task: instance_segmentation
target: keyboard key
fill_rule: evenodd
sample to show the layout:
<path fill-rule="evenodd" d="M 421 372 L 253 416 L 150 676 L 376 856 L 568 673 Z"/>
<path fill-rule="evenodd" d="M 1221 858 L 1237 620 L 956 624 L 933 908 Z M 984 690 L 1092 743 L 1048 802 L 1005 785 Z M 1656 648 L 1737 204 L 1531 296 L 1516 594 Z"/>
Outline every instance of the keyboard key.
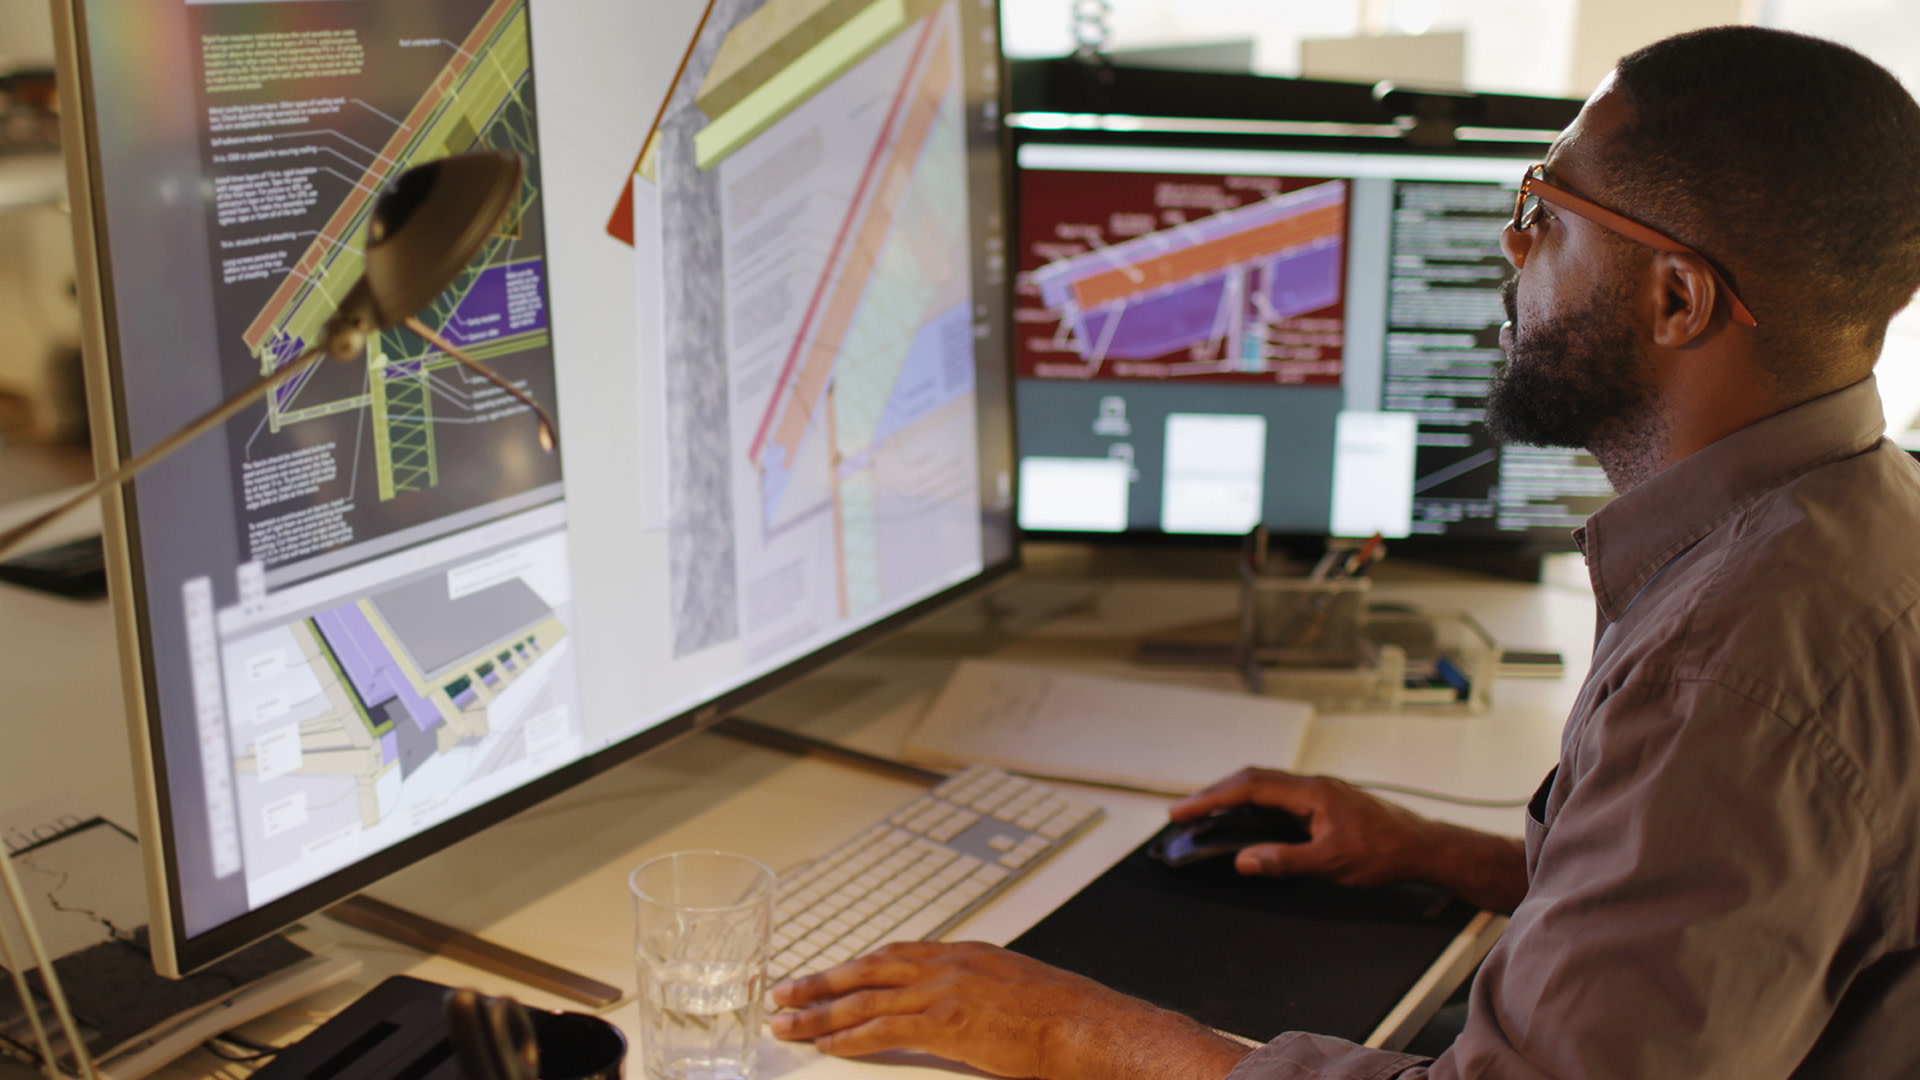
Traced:
<path fill-rule="evenodd" d="M 907 917 L 915 909 L 909 908 L 895 912 L 895 905 L 891 905 L 867 919 L 863 927 L 873 929 L 878 934 L 884 935 Z"/>
<path fill-rule="evenodd" d="M 1070 808 L 1058 812 L 1035 828 L 1040 835 L 1050 840 L 1058 840 L 1079 825 L 1087 817 Z"/>
<path fill-rule="evenodd" d="M 990 792 L 972 804 L 974 809 L 984 813 L 994 813 L 1014 797 L 1014 792 L 1003 789 Z"/>
<path fill-rule="evenodd" d="M 929 909 L 923 909 L 912 917 L 899 925 L 891 936 L 896 940 L 912 941 L 924 939 L 946 921 L 947 916 L 939 914 Z"/>
<path fill-rule="evenodd" d="M 888 819 L 892 824 L 901 825 L 922 813 L 933 808 L 937 804 L 932 798 L 922 797 L 893 815 Z"/>
<path fill-rule="evenodd" d="M 1010 877 L 1010 871 L 1000 866 L 993 864 L 985 864 L 971 874 L 971 878 L 981 880 L 990 886 L 996 885 Z"/>
<path fill-rule="evenodd" d="M 980 814 L 971 811 L 959 810 L 928 830 L 928 836 L 932 839 L 943 843 L 950 840 L 980 820 Z"/>

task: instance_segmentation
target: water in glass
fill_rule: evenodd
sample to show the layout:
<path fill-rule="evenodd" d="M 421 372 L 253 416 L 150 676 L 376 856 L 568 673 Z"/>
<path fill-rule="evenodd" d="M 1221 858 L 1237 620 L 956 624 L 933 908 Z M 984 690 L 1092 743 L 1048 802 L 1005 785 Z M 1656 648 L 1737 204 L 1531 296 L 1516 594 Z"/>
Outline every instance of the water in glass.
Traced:
<path fill-rule="evenodd" d="M 761 1019 L 764 965 L 756 963 L 667 963 L 651 967 L 642 956 L 639 983 L 642 988 L 642 1037 L 648 1080 L 747 1080 L 753 1073 Z"/>

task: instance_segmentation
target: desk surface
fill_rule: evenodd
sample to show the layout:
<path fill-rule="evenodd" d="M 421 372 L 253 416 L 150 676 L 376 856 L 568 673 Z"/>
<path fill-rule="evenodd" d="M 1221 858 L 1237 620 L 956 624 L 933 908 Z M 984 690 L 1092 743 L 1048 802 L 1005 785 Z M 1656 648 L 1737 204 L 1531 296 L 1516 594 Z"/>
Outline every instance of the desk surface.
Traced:
<path fill-rule="evenodd" d="M 785 870 L 823 852 L 917 792 L 912 784 L 822 761 L 792 757 L 705 734 L 690 737 L 577 787 L 382 882 L 373 893 L 632 991 L 626 872 L 653 854 L 698 846 L 738 850 Z M 1235 593 L 1226 580 L 1173 580 L 1087 574 L 1084 558 L 1071 549 L 1035 551 L 1030 572 L 987 598 L 972 599 L 766 698 L 746 713 L 879 753 L 891 753 L 959 656 L 989 654 L 1130 677 L 1150 677 L 1124 660 L 1134 640 L 1219 620 L 1231 612 Z M 1556 760 L 1561 726 L 1583 676 L 1591 642 L 1592 602 L 1577 568 L 1549 574 L 1557 583 L 1535 586 L 1480 580 L 1388 563 L 1375 597 L 1472 612 L 1503 645 L 1551 645 L 1567 655 L 1566 675 L 1557 679 L 1501 679 L 1485 715 L 1326 715 L 1317 719 L 1300 767 L 1310 771 L 1495 799 L 1522 800 Z M 76 603 L 0 586 L 0 681 L 8 700 L 0 721 L 0 802 L 11 805 L 57 794 L 76 798 L 131 826 L 136 818 L 111 620 L 106 602 Z M 1164 819 L 1165 799 L 1088 788 L 1082 795 L 1108 810 L 1101 824 L 949 936 L 1005 943 L 1148 836 Z M 560 1008 L 566 1004 L 478 971 L 418 954 L 318 917 L 312 921 L 366 961 L 358 979 L 246 1027 L 255 1038 L 295 1037 L 387 975 L 405 973 Z M 945 1070 L 835 1060 L 768 1038 L 763 1077 L 950 1076 Z M 1430 816 L 1517 836 L 1523 810 L 1466 807 L 1406 796 L 1391 796 Z M 224 1075 L 213 1057 L 198 1051 L 159 1075 L 171 1078 Z M 1159 677 L 1218 689 L 1237 686 L 1232 674 L 1201 672 Z M 607 1014 L 632 1036 L 638 1017 L 630 1000 Z M 29 1076 L 1 1063 L 0 1077 Z"/>

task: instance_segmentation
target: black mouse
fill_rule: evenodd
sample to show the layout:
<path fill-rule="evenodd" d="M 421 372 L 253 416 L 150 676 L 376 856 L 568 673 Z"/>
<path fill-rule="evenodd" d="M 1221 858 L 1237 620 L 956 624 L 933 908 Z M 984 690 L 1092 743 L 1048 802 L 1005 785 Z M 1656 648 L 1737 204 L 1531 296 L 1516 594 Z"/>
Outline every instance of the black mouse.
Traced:
<path fill-rule="evenodd" d="M 1150 856 L 1169 866 L 1179 867 L 1219 858 L 1230 858 L 1245 847 L 1267 843 L 1307 843 L 1312 837 L 1302 818 L 1283 809 L 1252 804 L 1243 804 L 1217 811 L 1197 819 L 1170 824 L 1155 837 L 1147 851 Z"/>

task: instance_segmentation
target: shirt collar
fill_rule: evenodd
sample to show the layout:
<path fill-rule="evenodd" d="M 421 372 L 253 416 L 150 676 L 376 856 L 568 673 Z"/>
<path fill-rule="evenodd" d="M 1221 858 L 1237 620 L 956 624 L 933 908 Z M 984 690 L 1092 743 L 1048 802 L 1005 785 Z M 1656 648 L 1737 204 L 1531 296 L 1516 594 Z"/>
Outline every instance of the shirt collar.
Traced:
<path fill-rule="evenodd" d="M 1666 564 L 1753 501 L 1810 468 L 1867 451 L 1882 437 L 1884 422 L 1875 380 L 1870 376 L 1855 384 L 1802 404 L 1736 431 L 1660 472 L 1593 513 L 1574 536 L 1585 556 L 1599 611 L 1609 622 L 1617 620 L 1637 595 Z"/>

